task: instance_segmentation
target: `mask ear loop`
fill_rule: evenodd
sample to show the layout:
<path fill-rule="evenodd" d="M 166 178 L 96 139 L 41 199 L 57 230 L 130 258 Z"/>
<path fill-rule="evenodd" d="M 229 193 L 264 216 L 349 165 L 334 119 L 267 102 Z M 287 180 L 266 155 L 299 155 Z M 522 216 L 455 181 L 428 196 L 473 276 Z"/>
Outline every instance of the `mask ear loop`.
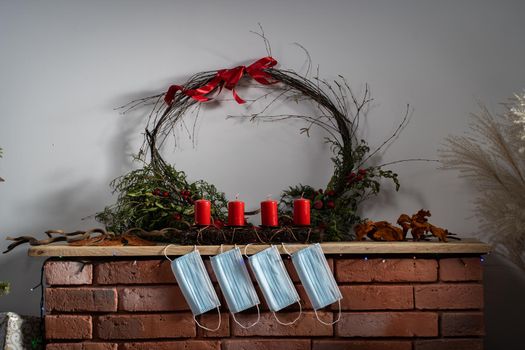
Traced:
<path fill-rule="evenodd" d="M 336 320 L 330 323 L 325 322 L 320 319 L 317 313 L 317 310 L 314 310 L 317 320 L 321 323 L 328 326 L 331 326 L 340 321 L 341 317 L 341 302 L 339 298 L 338 303 L 338 316 Z"/>
<path fill-rule="evenodd" d="M 285 326 L 289 326 L 295 324 L 300 318 L 302 314 L 302 305 L 300 301 L 301 300 L 297 300 L 297 304 L 299 305 L 299 314 L 297 317 L 297 318 L 290 322 L 281 322 L 277 316 L 276 312 L 272 312 L 273 314 L 273 315 L 278 323 Z"/>
<path fill-rule="evenodd" d="M 244 251 L 243 255 L 247 258 L 249 258 L 247 255 L 247 250 L 248 246 L 253 244 L 254 243 L 249 243 L 244 247 Z"/>
<path fill-rule="evenodd" d="M 288 254 L 291 258 L 292 254 L 286 249 L 288 248 L 286 248 L 284 243 L 281 243 L 281 245 L 286 254 Z"/>
<path fill-rule="evenodd" d="M 206 327 L 200 324 L 197 320 L 195 316 L 194 314 L 193 317 L 193 318 L 195 322 L 199 327 L 203 329 L 211 332 L 215 332 L 218 331 L 221 326 L 222 317 L 221 315 L 219 306 L 217 306 L 217 310 L 219 318 L 219 321 L 217 327 L 213 329 Z"/>
<path fill-rule="evenodd" d="M 234 313 L 231 313 L 232 316 L 234 320 L 240 327 L 244 329 L 248 329 L 254 326 L 259 323 L 260 319 L 260 311 L 259 304 L 256 304 L 257 312 L 257 319 L 253 324 L 246 326 L 241 324 L 236 318 Z"/>
<path fill-rule="evenodd" d="M 167 253 L 167 249 L 171 246 L 173 245 L 171 244 L 168 245 L 164 248 L 163 253 L 167 260 L 169 260 L 170 262 L 174 261 L 168 257 Z"/>

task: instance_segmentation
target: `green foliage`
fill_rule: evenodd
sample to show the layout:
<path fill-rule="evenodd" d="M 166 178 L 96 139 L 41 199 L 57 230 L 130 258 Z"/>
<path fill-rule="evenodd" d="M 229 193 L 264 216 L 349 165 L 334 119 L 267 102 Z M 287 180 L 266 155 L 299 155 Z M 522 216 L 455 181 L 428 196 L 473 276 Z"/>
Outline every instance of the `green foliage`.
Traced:
<path fill-rule="evenodd" d="M 118 199 L 114 205 L 107 207 L 103 211 L 96 214 L 96 219 L 104 224 L 108 230 L 117 233 L 122 233 L 131 228 L 141 228 L 148 231 L 170 227 L 182 229 L 187 228 L 192 225 L 194 212 L 194 201 L 203 198 L 210 200 L 212 204 L 212 215 L 215 219 L 224 220 L 227 210 L 227 202 L 223 193 L 218 191 L 215 186 L 203 181 L 189 182 L 184 172 L 178 171 L 172 166 L 168 165 L 164 176 L 160 176 L 153 169 L 151 165 L 146 165 L 142 168 L 135 170 L 114 180 L 111 184 L 114 193 L 118 193 Z"/>
<path fill-rule="evenodd" d="M 382 179 L 391 179 L 397 191 L 400 185 L 396 174 L 390 170 L 384 170 L 380 167 L 370 166 L 366 168 L 363 164 L 371 150 L 363 139 L 353 150 L 346 151 L 334 144 L 333 147 L 337 152 L 336 156 L 332 158 L 334 165 L 334 174 L 326 189 L 315 190 L 312 186 L 303 185 L 293 186 L 283 192 L 280 203 L 280 207 L 282 215 L 292 216 L 293 200 L 299 197 L 303 197 L 311 200 L 311 225 L 323 231 L 323 240 L 332 241 L 348 240 L 353 234 L 349 229 L 362 220 L 357 212 L 360 205 L 366 199 L 379 193 Z"/>

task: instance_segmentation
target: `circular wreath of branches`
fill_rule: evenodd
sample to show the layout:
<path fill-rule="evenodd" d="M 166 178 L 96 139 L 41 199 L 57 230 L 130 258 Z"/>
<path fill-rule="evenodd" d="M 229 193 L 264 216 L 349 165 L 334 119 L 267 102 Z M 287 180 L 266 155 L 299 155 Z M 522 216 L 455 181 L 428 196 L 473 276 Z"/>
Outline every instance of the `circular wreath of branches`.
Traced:
<path fill-rule="evenodd" d="M 360 94 L 355 94 L 343 76 L 330 83 L 315 77 L 310 77 L 310 60 L 308 55 L 308 70 L 303 76 L 291 70 L 272 68 L 263 70 L 277 83 L 268 86 L 269 91 L 252 102 L 274 95 L 270 102 L 260 112 L 245 116 L 228 116 L 248 118 L 252 121 L 278 121 L 296 119 L 306 122 L 300 132 L 308 136 L 312 127 L 319 127 L 327 133 L 325 139 L 333 153 L 334 172 L 324 189 L 316 189 L 307 185 L 294 185 L 282 192 L 279 205 L 280 227 L 276 228 L 257 227 L 250 224 L 243 228 L 229 228 L 224 226 L 227 202 L 223 193 L 205 181 L 189 182 L 183 172 L 176 169 L 163 158 L 160 149 L 177 125 L 183 122 L 184 117 L 195 108 L 197 114 L 203 104 L 181 92 L 176 93 L 170 106 L 164 103 L 165 93 L 136 100 L 124 106 L 124 113 L 139 106 L 154 105 L 148 117 L 144 143 L 137 157 L 144 164 L 142 168 L 116 179 L 112 184 L 119 196 L 116 204 L 97 214 L 97 218 L 110 230 L 117 232 L 139 229 L 170 232 L 158 240 L 189 244 L 245 243 L 252 242 L 293 242 L 349 240 L 353 238 L 352 226 L 361 221 L 358 211 L 360 204 L 380 191 L 382 179 L 390 179 L 398 190 L 399 186 L 397 174 L 384 168 L 388 164 L 370 165 L 370 160 L 396 138 L 407 123 L 410 109 L 408 105 L 401 122 L 392 134 L 377 148 L 371 150 L 365 140 L 359 138 L 360 121 L 367 115 L 372 101 L 368 84 Z M 312 200 L 312 225 L 308 228 L 293 227 L 291 217 L 293 199 L 302 196 Z M 271 115 L 267 113 L 272 104 L 290 102 L 312 102 L 318 114 L 312 115 Z M 204 196 L 212 202 L 213 225 L 203 228 L 193 226 L 193 201 Z M 216 70 L 194 74 L 183 86 L 184 90 L 196 89 L 210 83 L 217 75 Z"/>

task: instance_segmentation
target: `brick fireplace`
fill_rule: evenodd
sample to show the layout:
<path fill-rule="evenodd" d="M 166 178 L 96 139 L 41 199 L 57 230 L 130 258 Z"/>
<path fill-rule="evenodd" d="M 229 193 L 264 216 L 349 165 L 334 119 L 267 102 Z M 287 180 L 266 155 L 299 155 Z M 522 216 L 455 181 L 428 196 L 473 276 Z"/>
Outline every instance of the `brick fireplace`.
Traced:
<path fill-rule="evenodd" d="M 375 243 L 371 242 L 367 255 L 347 253 L 351 248 L 339 250 L 344 253 L 326 255 L 343 295 L 341 321 L 332 326 L 326 326 L 317 321 L 290 260 L 282 256 L 303 302 L 303 315 L 294 326 L 279 325 L 265 306 L 262 294 L 261 322 L 252 328 L 244 330 L 232 321 L 223 300 L 221 328 L 216 332 L 205 331 L 196 326 L 188 307 L 177 285 L 168 261 L 162 256 L 120 256 L 123 248 L 114 256 L 84 256 L 79 252 L 52 258 L 45 263 L 45 323 L 48 350 L 114 350 L 179 349 L 189 350 L 280 349 L 307 350 L 370 349 L 379 350 L 482 349 L 484 332 L 483 311 L 483 267 L 480 256 L 488 251 L 488 246 L 479 243 L 478 249 L 455 249 L 453 253 L 414 249 L 409 252 L 397 253 L 395 248 L 387 249 L 381 245 L 381 253 L 374 253 Z M 212 328 L 217 324 L 217 313 L 210 312 L 200 318 L 200 322 Z M 278 313 L 283 322 L 297 317 L 297 305 Z M 333 320 L 339 314 L 336 306 L 318 313 L 325 321 Z M 254 311 L 239 313 L 238 320 L 245 323 L 253 322 L 257 315 Z M 33 248 L 33 255 L 54 255 L 41 248 Z M 203 256 L 213 281 L 216 282 L 207 257 Z"/>

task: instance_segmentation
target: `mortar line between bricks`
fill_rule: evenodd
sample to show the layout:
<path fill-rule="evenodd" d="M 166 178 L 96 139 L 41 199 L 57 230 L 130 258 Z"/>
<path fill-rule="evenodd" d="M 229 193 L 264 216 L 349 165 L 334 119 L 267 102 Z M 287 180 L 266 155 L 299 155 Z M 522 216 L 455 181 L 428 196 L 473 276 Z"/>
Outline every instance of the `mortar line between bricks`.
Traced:
<path fill-rule="evenodd" d="M 411 309 L 416 310 L 417 310 L 416 307 L 416 295 L 415 288 L 416 287 L 412 286 L 412 294 L 413 308 Z"/>
<path fill-rule="evenodd" d="M 444 259 L 439 257 L 436 259 L 437 263 L 437 276 L 438 282 L 441 282 L 441 275 L 440 271 L 441 267 L 441 260 Z"/>
<path fill-rule="evenodd" d="M 443 312 L 441 311 L 439 311 L 438 314 L 438 337 L 441 338 L 443 337 L 442 330 L 442 316 Z"/>

